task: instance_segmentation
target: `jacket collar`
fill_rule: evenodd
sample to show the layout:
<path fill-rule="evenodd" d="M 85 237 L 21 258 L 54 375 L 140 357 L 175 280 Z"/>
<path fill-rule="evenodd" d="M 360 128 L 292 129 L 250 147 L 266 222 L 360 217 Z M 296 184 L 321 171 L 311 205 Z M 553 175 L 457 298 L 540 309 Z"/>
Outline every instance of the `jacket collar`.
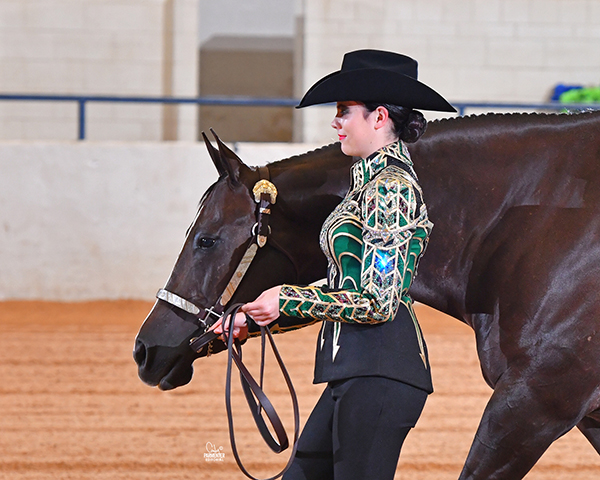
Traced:
<path fill-rule="evenodd" d="M 392 163 L 400 162 L 406 165 L 414 175 L 413 164 L 407 147 L 403 141 L 396 141 L 378 150 L 364 159 L 360 158 L 351 166 L 352 182 L 352 191 L 362 187 L 372 179 L 387 166 Z"/>

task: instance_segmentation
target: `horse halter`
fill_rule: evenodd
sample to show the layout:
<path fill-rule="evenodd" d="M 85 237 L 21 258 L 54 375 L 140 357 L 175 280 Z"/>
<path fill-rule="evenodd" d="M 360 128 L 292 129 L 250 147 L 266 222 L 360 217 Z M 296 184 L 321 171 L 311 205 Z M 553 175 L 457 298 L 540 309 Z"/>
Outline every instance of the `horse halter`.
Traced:
<path fill-rule="evenodd" d="M 241 260 L 222 294 L 213 306 L 205 307 L 199 306 L 180 296 L 163 288 L 158 290 L 156 297 L 165 302 L 195 316 L 199 321 L 202 331 L 201 335 L 190 339 L 190 348 L 199 353 L 204 346 L 219 336 L 208 329 L 222 317 L 227 305 L 235 293 L 254 258 L 258 250 L 266 245 L 271 230 L 269 224 L 270 209 L 271 205 L 276 203 L 278 192 L 274 184 L 269 181 L 270 176 L 268 167 L 264 166 L 258 168 L 260 179 L 253 187 L 254 200 L 258 205 L 256 222 L 251 229 L 252 238 Z"/>

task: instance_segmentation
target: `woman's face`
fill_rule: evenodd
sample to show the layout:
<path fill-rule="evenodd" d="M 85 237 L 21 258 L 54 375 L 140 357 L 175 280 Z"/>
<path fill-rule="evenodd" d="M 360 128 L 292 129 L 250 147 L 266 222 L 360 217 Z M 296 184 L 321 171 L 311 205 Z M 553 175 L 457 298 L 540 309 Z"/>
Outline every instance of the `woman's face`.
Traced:
<path fill-rule="evenodd" d="M 375 124 L 377 111 L 368 112 L 362 103 L 350 101 L 337 102 L 337 113 L 331 124 L 334 129 L 336 129 L 341 146 L 341 150 L 345 155 L 365 158 L 381 147 L 375 146 L 377 143 Z"/>

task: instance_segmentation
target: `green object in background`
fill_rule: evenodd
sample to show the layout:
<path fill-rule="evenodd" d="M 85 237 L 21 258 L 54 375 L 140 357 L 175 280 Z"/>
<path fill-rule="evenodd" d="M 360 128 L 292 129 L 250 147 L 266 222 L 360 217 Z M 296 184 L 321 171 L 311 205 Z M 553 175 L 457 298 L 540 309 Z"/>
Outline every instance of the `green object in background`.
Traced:
<path fill-rule="evenodd" d="M 564 103 L 600 103 L 600 86 L 598 87 L 587 87 L 568 90 L 561 94 L 559 98 L 559 102 Z"/>

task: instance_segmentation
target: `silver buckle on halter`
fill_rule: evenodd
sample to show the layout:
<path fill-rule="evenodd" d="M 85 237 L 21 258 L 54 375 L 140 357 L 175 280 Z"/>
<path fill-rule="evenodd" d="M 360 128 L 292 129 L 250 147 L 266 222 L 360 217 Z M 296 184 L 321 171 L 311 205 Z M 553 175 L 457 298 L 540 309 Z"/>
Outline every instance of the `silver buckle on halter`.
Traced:
<path fill-rule="evenodd" d="M 258 221 L 252 229 L 253 235 L 255 235 L 258 246 L 262 248 L 266 245 L 267 240 L 267 236 L 262 234 L 256 234 L 258 224 L 263 215 L 270 215 L 271 211 L 270 208 L 270 204 L 275 204 L 278 194 L 276 186 L 266 179 L 261 179 L 254 185 L 253 190 L 254 199 L 256 203 L 260 204 Z M 269 200 L 263 199 L 263 195 L 267 195 Z M 270 227 L 268 232 L 270 235 Z"/>
<path fill-rule="evenodd" d="M 200 321 L 206 326 L 204 327 L 208 328 L 211 326 L 217 321 L 222 318 L 222 314 L 220 314 L 213 310 L 214 307 L 209 307 L 211 308 L 206 308 L 205 311 L 207 314 L 207 316 L 204 321 Z M 206 320 L 207 320 L 209 316 L 213 316 L 215 321 L 209 324 Z"/>

